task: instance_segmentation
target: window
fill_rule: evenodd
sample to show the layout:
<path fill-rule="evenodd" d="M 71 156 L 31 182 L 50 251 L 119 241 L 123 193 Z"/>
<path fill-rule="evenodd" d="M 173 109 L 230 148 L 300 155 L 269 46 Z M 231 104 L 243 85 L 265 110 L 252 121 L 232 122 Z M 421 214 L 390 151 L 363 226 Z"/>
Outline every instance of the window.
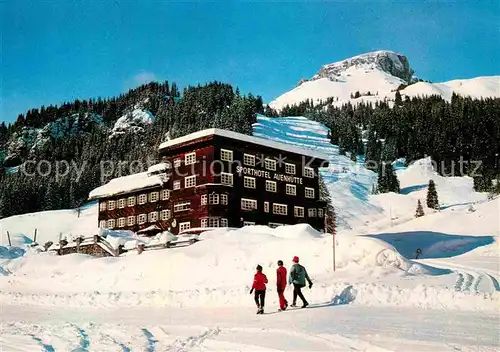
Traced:
<path fill-rule="evenodd" d="M 147 219 L 147 218 L 146 214 L 141 214 L 139 215 L 138 215 L 137 219 L 137 223 L 140 225 L 146 223 Z"/>
<path fill-rule="evenodd" d="M 323 217 L 324 215 L 324 210 L 322 208 L 318 208 L 318 217 Z"/>
<path fill-rule="evenodd" d="M 211 227 L 219 227 L 219 218 L 209 218 L 208 221 L 208 226 Z"/>
<path fill-rule="evenodd" d="M 194 174 L 193 176 L 189 176 L 185 177 L 185 188 L 188 188 L 196 186 L 196 177 Z"/>
<path fill-rule="evenodd" d="M 294 216 L 297 217 L 304 217 L 304 207 L 296 206 L 294 208 Z"/>
<path fill-rule="evenodd" d="M 228 227 L 228 219 L 226 218 L 221 218 L 220 221 L 220 226 L 223 227 Z"/>
<path fill-rule="evenodd" d="M 284 224 L 280 223 L 270 222 L 269 221 L 268 226 L 272 228 L 276 228 L 280 226 L 284 226 Z"/>
<path fill-rule="evenodd" d="M 170 219 L 171 215 L 170 210 L 166 209 L 167 210 L 162 210 L 160 213 L 161 220 L 164 221 Z"/>
<path fill-rule="evenodd" d="M 189 201 L 187 202 L 176 203 L 174 206 L 174 212 L 185 211 L 190 209 L 190 203 Z"/>
<path fill-rule="evenodd" d="M 138 204 L 140 204 L 141 205 L 146 203 L 147 202 L 147 198 L 146 194 L 142 194 L 138 196 Z"/>
<path fill-rule="evenodd" d="M 285 164 L 285 172 L 288 174 L 295 174 L 296 172 L 296 168 L 294 164 L 286 163 Z"/>
<path fill-rule="evenodd" d="M 253 166 L 255 166 L 255 156 L 253 155 L 248 154 L 244 154 L 244 158 L 243 159 L 244 165 Z"/>
<path fill-rule="evenodd" d="M 99 207 L 100 211 L 105 211 L 107 207 L 106 206 L 106 202 L 100 202 Z"/>
<path fill-rule="evenodd" d="M 265 168 L 269 170 L 276 171 L 276 160 L 266 158 L 265 161 Z"/>
<path fill-rule="evenodd" d="M 255 222 L 249 221 L 244 221 L 243 224 L 243 226 L 251 226 L 255 225 Z"/>
<path fill-rule="evenodd" d="M 219 204 L 219 194 L 213 193 L 211 194 L 209 194 L 209 204 Z"/>
<path fill-rule="evenodd" d="M 108 210 L 114 210 L 115 208 L 115 202 L 114 200 L 110 200 L 108 203 Z"/>
<path fill-rule="evenodd" d="M 224 161 L 232 162 L 233 160 L 233 151 L 224 149 L 221 149 L 221 160 Z"/>
<path fill-rule="evenodd" d="M 136 201 L 136 197 L 128 197 L 127 203 L 128 207 L 132 207 L 135 206 Z"/>
<path fill-rule="evenodd" d="M 247 188 L 256 188 L 256 179 L 253 177 L 244 176 L 244 187 Z"/>
<path fill-rule="evenodd" d="M 124 217 L 120 218 L 118 220 L 118 227 L 123 228 L 121 227 L 125 227 L 126 223 L 126 218 Z"/>
<path fill-rule="evenodd" d="M 126 199 L 119 199 L 118 202 L 118 208 L 122 209 L 125 208 L 126 204 Z"/>
<path fill-rule="evenodd" d="M 110 230 L 111 229 L 115 227 L 115 219 L 109 219 L 107 222 L 107 226 Z"/>
<path fill-rule="evenodd" d="M 173 164 L 175 169 L 176 168 L 177 168 L 181 166 L 181 159 L 177 159 L 179 158 L 175 159 Z"/>
<path fill-rule="evenodd" d="M 296 185 L 286 184 L 286 194 L 289 195 L 296 195 Z"/>
<path fill-rule="evenodd" d="M 179 230 L 180 232 L 190 229 L 190 222 L 184 222 L 179 224 Z"/>
<path fill-rule="evenodd" d="M 148 218 L 149 222 L 157 222 L 158 220 L 158 212 L 154 211 L 156 212 L 153 212 L 149 213 Z"/>
<path fill-rule="evenodd" d="M 314 169 L 310 167 L 304 167 L 304 171 L 303 174 L 305 177 L 314 178 Z"/>
<path fill-rule="evenodd" d="M 203 218 L 202 220 L 201 218 L 201 222 L 200 224 L 202 225 L 199 225 L 203 228 L 209 227 L 208 226 L 208 218 Z"/>
<path fill-rule="evenodd" d="M 207 203 L 207 195 L 205 194 L 203 195 L 201 195 L 201 205 L 206 205 Z"/>
<path fill-rule="evenodd" d="M 159 199 L 159 192 L 151 192 L 150 195 L 150 202 L 157 202 Z"/>
<path fill-rule="evenodd" d="M 267 202 L 264 202 L 264 212 L 268 213 L 269 211 L 269 202 L 265 201 Z"/>
<path fill-rule="evenodd" d="M 221 204 L 226 205 L 228 204 L 228 195 L 226 194 L 221 194 L 220 196 Z"/>
<path fill-rule="evenodd" d="M 282 215 L 287 215 L 287 205 L 276 203 L 274 203 L 273 206 L 273 214 Z"/>
<path fill-rule="evenodd" d="M 257 209 L 257 201 L 255 200 L 242 198 L 241 201 L 241 209 L 244 210 L 250 210 Z"/>
<path fill-rule="evenodd" d="M 162 200 L 166 200 L 170 198 L 170 191 L 168 190 L 162 190 L 161 193 L 161 198 Z"/>
<path fill-rule="evenodd" d="M 130 226 L 134 226 L 135 224 L 135 216 L 129 216 L 127 219 L 127 225 Z"/>
<path fill-rule="evenodd" d="M 314 198 L 315 191 L 314 188 L 305 187 L 305 197 L 308 198 Z"/>
<path fill-rule="evenodd" d="M 99 227 L 102 228 L 106 228 L 107 223 L 106 220 L 101 220 L 99 223 Z"/>
<path fill-rule="evenodd" d="M 311 217 L 316 217 L 317 215 L 317 209 L 315 208 L 309 208 L 308 211 L 308 216 Z"/>
<path fill-rule="evenodd" d="M 222 172 L 221 175 L 221 183 L 225 185 L 233 185 L 233 175 L 230 173 L 226 173 Z"/>
<path fill-rule="evenodd" d="M 174 181 L 173 184 L 173 189 L 175 190 L 179 190 L 181 188 L 180 184 L 180 180 L 176 180 L 178 181 Z"/>
<path fill-rule="evenodd" d="M 273 192 L 277 192 L 277 182 L 275 181 L 266 180 L 266 191 Z"/>
<path fill-rule="evenodd" d="M 186 154 L 185 153 L 185 158 L 184 156 L 185 161 L 185 165 L 195 164 L 196 162 L 196 153 L 194 152 Z"/>

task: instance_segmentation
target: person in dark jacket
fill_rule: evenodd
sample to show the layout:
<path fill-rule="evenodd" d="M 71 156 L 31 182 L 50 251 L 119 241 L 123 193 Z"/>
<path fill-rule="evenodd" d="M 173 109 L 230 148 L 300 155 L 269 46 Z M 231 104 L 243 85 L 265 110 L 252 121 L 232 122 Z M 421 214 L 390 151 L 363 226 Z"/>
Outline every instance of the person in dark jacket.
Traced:
<path fill-rule="evenodd" d="M 282 311 L 287 309 L 288 303 L 286 299 L 285 300 L 284 292 L 286 288 L 287 284 L 287 269 L 283 266 L 283 262 L 284 261 L 280 260 L 276 263 L 278 264 L 277 273 L 277 290 L 279 298 L 280 310 Z"/>
<path fill-rule="evenodd" d="M 264 312 L 265 297 L 266 289 L 266 285 L 268 282 L 266 275 L 262 273 L 262 265 L 257 265 L 256 269 L 257 271 L 254 276 L 254 280 L 250 293 L 251 294 L 255 291 L 254 299 L 257 306 L 257 314 L 263 314 Z"/>
<path fill-rule="evenodd" d="M 302 292 L 301 289 L 306 286 L 306 279 L 309 285 L 309 288 L 311 288 L 313 284 L 307 273 L 305 267 L 299 264 L 299 258 L 296 256 L 294 256 L 293 261 L 294 263 L 290 270 L 289 284 L 293 284 L 294 288 L 293 295 L 293 302 L 291 307 L 296 307 L 297 296 L 298 298 L 299 296 L 303 303 L 302 308 L 304 308 L 309 305 Z"/>

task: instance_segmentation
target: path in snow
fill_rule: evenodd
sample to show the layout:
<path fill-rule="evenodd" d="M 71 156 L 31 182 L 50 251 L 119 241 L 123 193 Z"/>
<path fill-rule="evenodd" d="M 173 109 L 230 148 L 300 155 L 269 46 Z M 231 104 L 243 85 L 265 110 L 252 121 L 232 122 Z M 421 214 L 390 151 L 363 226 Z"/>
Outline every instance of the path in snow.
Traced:
<path fill-rule="evenodd" d="M 478 313 L 443 312 L 432 310 L 359 307 L 349 305 L 311 308 L 261 316 L 255 315 L 253 310 L 240 308 L 214 309 L 146 309 L 132 308 L 124 310 L 108 309 L 56 309 L 3 305 L 1 310 L 2 332 L 0 346 L 9 351 L 41 350 L 46 351 L 204 351 L 236 350 L 243 351 L 377 351 L 496 351 L 500 346 L 498 316 Z M 275 307 L 268 307 L 269 312 L 275 311 Z"/>

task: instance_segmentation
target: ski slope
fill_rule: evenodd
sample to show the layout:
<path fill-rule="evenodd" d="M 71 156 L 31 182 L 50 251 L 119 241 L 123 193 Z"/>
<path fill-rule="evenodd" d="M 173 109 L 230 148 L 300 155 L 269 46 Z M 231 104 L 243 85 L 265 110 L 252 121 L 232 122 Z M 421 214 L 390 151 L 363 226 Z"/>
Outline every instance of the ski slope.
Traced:
<path fill-rule="evenodd" d="M 359 163 L 354 163 L 346 156 L 339 155 L 338 146 L 330 144 L 328 128 L 320 123 L 312 121 L 304 117 L 269 118 L 258 114 L 257 121 L 253 127 L 253 135 L 259 137 L 315 151 L 319 151 L 328 156 L 330 164 L 328 168 L 321 169 L 320 172 L 332 196 L 332 203 L 337 210 L 338 225 L 344 228 L 350 228 L 381 214 L 383 209 L 369 201 L 369 195 L 378 175 L 362 166 L 362 157 Z"/>

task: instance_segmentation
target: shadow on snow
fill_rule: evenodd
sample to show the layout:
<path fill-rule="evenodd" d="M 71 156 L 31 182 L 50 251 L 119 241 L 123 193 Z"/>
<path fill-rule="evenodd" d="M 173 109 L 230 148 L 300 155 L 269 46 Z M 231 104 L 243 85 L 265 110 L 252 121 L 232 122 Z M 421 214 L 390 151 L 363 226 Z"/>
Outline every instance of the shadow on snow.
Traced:
<path fill-rule="evenodd" d="M 494 236 L 480 236 L 458 235 L 452 235 L 443 233 L 428 231 L 409 231 L 411 232 L 389 233 L 366 236 L 376 238 L 387 242 L 397 249 L 397 251 L 407 258 L 412 259 L 416 257 L 416 250 L 419 249 L 422 251 L 418 259 L 441 258 L 448 258 L 460 255 L 473 250 L 479 247 L 485 246 L 494 243 Z"/>
<path fill-rule="evenodd" d="M 421 190 L 427 188 L 428 184 L 423 184 L 419 185 L 415 185 L 402 188 L 399 193 L 402 194 L 407 195 L 410 193 Z"/>

